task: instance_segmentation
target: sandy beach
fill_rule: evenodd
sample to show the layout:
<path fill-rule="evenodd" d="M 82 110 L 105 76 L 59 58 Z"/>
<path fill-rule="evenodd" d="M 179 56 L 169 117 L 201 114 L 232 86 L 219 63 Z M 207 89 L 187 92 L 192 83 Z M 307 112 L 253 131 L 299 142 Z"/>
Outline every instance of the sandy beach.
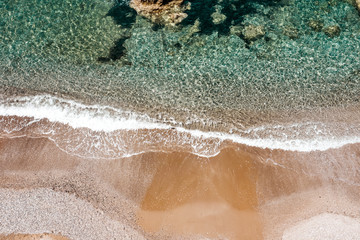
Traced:
<path fill-rule="evenodd" d="M 264 163 L 255 159 L 253 150 L 237 151 L 231 149 L 223 150 L 218 156 L 211 158 L 203 158 L 187 153 L 146 153 L 128 158 L 107 160 L 101 159 L 87 159 L 71 156 L 59 149 L 53 142 L 43 138 L 2 138 L 0 142 L 0 158 L 2 167 L 0 177 L 0 232 L 5 239 L 21 239 L 22 236 L 13 234 L 53 234 L 72 239 L 259 239 L 274 240 L 307 239 L 299 237 L 299 232 L 314 239 L 358 239 L 360 235 L 358 229 L 360 216 L 359 187 L 354 185 L 335 183 L 318 177 L 303 175 L 293 170 L 287 171 L 280 161 L 276 164 Z M 257 150 L 256 155 L 265 157 L 267 152 Z"/>
<path fill-rule="evenodd" d="M 67 240 L 69 239 L 60 235 L 57 235 L 45 233 L 43 234 L 17 234 L 1 235 L 0 238 L 2 240 L 37 240 L 41 239 L 46 240 Z"/>

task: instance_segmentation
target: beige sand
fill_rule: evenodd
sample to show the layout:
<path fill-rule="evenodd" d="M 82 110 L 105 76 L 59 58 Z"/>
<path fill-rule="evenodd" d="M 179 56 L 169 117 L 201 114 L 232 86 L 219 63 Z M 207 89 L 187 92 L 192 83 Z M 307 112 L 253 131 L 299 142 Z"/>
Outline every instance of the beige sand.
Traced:
<path fill-rule="evenodd" d="M 131 227 L 112 219 L 101 211 L 95 208 L 90 204 L 75 197 L 75 196 L 65 193 L 61 193 L 48 189 L 16 190 L 11 190 L 1 189 L 0 194 L 1 203 L 0 210 L 0 232 L 4 234 L 17 233 L 37 233 L 48 232 L 59 233 L 71 239 L 129 239 L 145 239 Z"/>
<path fill-rule="evenodd" d="M 4 236 L 0 236 L 0 240 L 69 240 L 68 238 L 58 235 L 43 233 L 45 234 L 12 234 Z"/>
<path fill-rule="evenodd" d="M 14 233 L 33 234 L 54 233 L 73 239 L 199 239 L 256 239 L 277 240 L 289 233 L 302 221 L 327 212 L 360 218 L 359 187 L 351 184 L 359 182 L 359 177 L 356 173 L 360 163 L 347 161 L 353 156 L 347 152 L 357 153 L 358 146 L 325 152 L 305 154 L 263 150 L 241 146 L 225 149 L 217 157 L 203 158 L 188 153 L 172 152 L 174 153 L 150 152 L 123 159 L 84 159 L 72 156 L 58 149 L 54 143 L 44 138 L 22 138 L 0 140 L 0 234 L 6 235 Z M 330 157 L 341 158 L 342 162 L 337 163 Z M 323 168 L 316 168 L 319 162 Z"/>
<path fill-rule="evenodd" d="M 327 219 L 331 221 L 331 217 L 339 215 L 351 217 L 353 219 L 360 219 L 360 202 L 358 201 L 359 197 L 359 189 L 345 186 L 339 186 L 335 187 L 331 186 L 324 186 L 298 192 L 272 199 L 260 206 L 261 217 L 264 222 L 264 235 L 266 240 L 275 240 L 282 239 L 283 234 L 289 231 L 299 224 L 301 222 L 306 222 L 313 217 L 321 215 L 325 213 L 332 213 Z M 311 225 L 306 225 L 301 231 L 304 233 L 298 236 L 309 236 L 305 233 L 312 230 Z M 287 240 L 296 235 L 291 234 Z M 325 230 L 329 230 L 327 226 L 323 226 Z M 321 236 L 321 231 L 316 232 Z M 321 238 L 324 239 L 333 239 L 331 238 Z"/>
<path fill-rule="evenodd" d="M 337 240 L 356 240 L 360 239 L 360 220 L 345 216 L 341 215 L 325 213 L 324 214 L 318 215 L 306 220 L 299 223 L 293 227 L 285 231 L 282 238 L 284 240 L 306 240 L 310 239 L 315 240 L 322 240 L 326 239 Z"/>

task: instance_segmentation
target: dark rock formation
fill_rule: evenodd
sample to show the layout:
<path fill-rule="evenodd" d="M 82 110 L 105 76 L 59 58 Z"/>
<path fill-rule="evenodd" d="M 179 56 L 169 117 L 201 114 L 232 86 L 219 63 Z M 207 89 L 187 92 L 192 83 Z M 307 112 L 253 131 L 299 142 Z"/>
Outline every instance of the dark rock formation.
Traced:
<path fill-rule="evenodd" d="M 317 32 L 320 32 L 323 28 L 324 27 L 324 23 L 321 21 L 319 20 L 315 20 L 313 19 L 309 21 L 308 24 L 310 28 Z"/>
<path fill-rule="evenodd" d="M 183 5 L 184 0 L 131 0 L 130 5 L 133 9 L 135 9 L 138 14 L 147 18 L 154 22 L 159 24 L 170 25 L 175 25 L 181 22 L 187 15 L 184 11 L 190 8 L 190 5 Z"/>
<path fill-rule="evenodd" d="M 264 26 L 258 25 L 248 25 L 243 29 L 242 33 L 244 37 L 245 40 L 250 41 L 254 41 L 258 39 L 259 39 L 265 35 L 265 30 Z"/>
<path fill-rule="evenodd" d="M 327 36 L 331 37 L 335 37 L 340 35 L 341 30 L 339 26 L 337 25 L 331 25 L 333 26 L 329 26 L 323 29 L 324 32 Z"/>

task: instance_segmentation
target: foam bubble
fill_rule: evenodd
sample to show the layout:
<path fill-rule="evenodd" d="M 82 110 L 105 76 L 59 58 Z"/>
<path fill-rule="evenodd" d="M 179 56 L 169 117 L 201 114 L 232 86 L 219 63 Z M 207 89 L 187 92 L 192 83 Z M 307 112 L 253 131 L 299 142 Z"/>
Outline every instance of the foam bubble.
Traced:
<path fill-rule="evenodd" d="M 74 128 L 88 128 L 94 131 L 102 131 L 109 132 L 117 130 L 128 130 L 145 128 L 146 129 L 165 129 L 170 127 L 163 124 L 158 123 L 146 115 L 141 115 L 107 106 L 91 105 L 86 105 L 69 100 L 59 98 L 48 95 L 37 95 L 39 96 L 25 97 L 20 97 L 6 100 L 0 102 L 0 114 L 4 116 L 10 116 L 31 117 L 37 119 L 43 119 L 45 118 L 52 122 L 58 122 L 69 125 Z"/>
<path fill-rule="evenodd" d="M 12 125 L 11 129 L 3 127 L 6 132 L 17 131 L 42 119 L 48 119 L 50 122 L 64 124 L 72 129 L 56 131 L 54 125 L 42 130 L 42 134 L 46 135 L 53 140 L 63 149 L 73 154 L 89 157 L 98 157 L 97 152 L 103 152 L 103 157 L 114 157 L 134 155 L 144 151 L 170 150 L 178 149 L 209 157 L 219 153 L 224 142 L 232 142 L 260 148 L 277 149 L 306 152 L 315 151 L 323 151 L 333 148 L 339 148 L 345 145 L 360 142 L 360 129 L 358 125 L 341 124 L 337 123 L 332 125 L 319 122 L 290 123 L 286 125 L 259 126 L 237 131 L 233 133 L 229 133 L 213 131 L 209 132 L 198 130 L 185 129 L 179 122 L 172 125 L 161 122 L 146 115 L 122 110 L 107 106 L 91 105 L 86 105 L 73 101 L 46 95 L 31 96 L 3 99 L 0 103 L 0 116 L 15 116 L 33 118 L 31 120 Z M 156 148 L 163 145 L 162 149 Z M 67 140 L 71 137 L 72 141 Z"/>

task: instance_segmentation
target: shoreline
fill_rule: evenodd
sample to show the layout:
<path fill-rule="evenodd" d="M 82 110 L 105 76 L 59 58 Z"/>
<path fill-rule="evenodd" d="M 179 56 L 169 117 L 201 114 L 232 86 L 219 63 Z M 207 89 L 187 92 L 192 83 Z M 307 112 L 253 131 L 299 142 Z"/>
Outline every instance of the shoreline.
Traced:
<path fill-rule="evenodd" d="M 173 122 L 162 122 L 158 119 L 153 119 L 145 115 L 140 115 L 104 106 L 86 105 L 58 98 L 41 99 L 45 96 L 36 96 L 36 101 L 29 103 L 25 101 L 24 106 L 19 107 L 15 100 L 14 106 L 0 106 L 2 113 L 0 117 L 0 137 L 17 137 L 25 136 L 39 138 L 46 137 L 54 141 L 59 148 L 72 155 L 87 158 L 95 158 L 114 159 L 124 157 L 129 157 L 151 151 L 159 151 L 170 152 L 174 151 L 194 153 L 201 157 L 213 157 L 219 154 L 221 150 L 235 145 L 258 148 L 269 149 L 276 151 L 294 151 L 305 152 L 324 151 L 341 148 L 347 145 L 360 143 L 359 131 L 360 113 L 355 106 L 345 109 L 335 109 L 331 108 L 310 113 L 312 117 L 300 114 L 298 119 L 294 116 L 288 117 L 287 121 L 280 120 L 276 123 L 256 125 L 242 129 L 234 128 L 227 131 L 221 131 L 215 127 L 212 131 L 188 128 L 185 123 Z M 50 103 L 54 101 L 59 103 Z"/>

